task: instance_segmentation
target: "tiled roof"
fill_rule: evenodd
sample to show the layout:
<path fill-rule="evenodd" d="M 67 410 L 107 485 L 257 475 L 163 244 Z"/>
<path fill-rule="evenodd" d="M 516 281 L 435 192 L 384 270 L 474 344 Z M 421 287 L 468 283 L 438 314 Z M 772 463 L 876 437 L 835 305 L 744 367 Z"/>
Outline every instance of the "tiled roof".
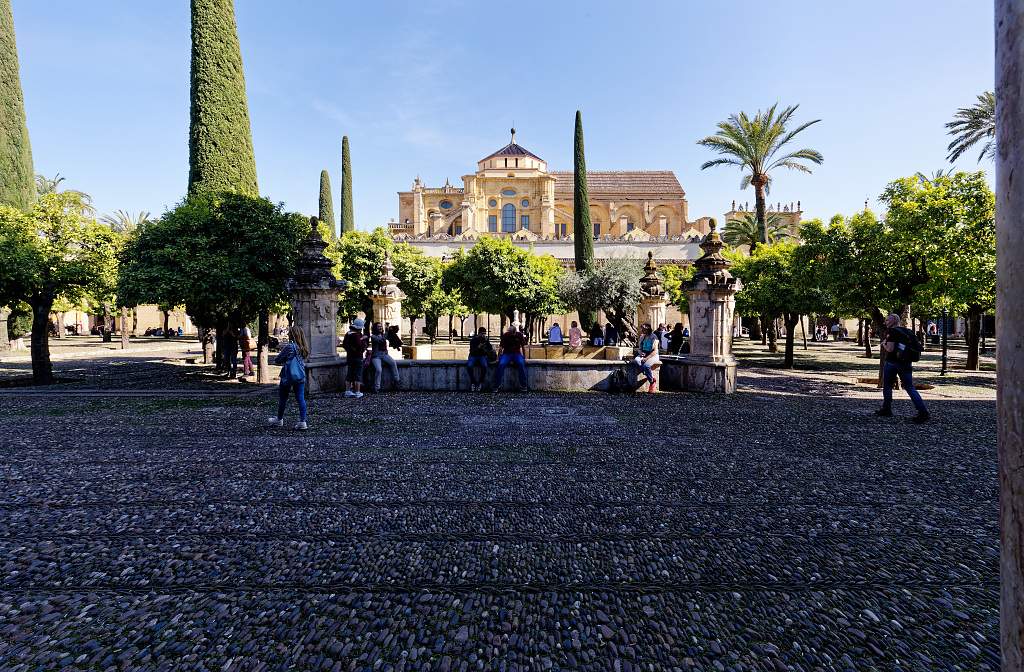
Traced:
<path fill-rule="evenodd" d="M 592 197 L 606 195 L 654 195 L 684 198 L 685 193 L 673 171 L 587 171 L 588 195 Z M 573 171 L 553 171 L 549 173 L 556 178 L 555 189 L 556 196 L 571 196 L 573 192 Z"/>
<path fill-rule="evenodd" d="M 485 161 L 491 158 L 508 156 L 512 157 L 517 156 L 526 156 L 543 161 L 542 159 L 516 143 L 512 142 L 488 156 L 480 160 Z"/>

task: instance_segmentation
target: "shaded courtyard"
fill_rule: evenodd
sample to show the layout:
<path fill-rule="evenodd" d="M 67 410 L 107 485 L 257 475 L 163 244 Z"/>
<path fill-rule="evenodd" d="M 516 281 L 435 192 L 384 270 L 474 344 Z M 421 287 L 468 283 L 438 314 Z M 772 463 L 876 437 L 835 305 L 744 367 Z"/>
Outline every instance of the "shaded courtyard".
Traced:
<path fill-rule="evenodd" d="M 595 670 L 998 670 L 998 535 L 994 400 L 985 371 L 967 396 L 956 386 L 927 393 L 935 421 L 923 426 L 875 418 L 876 393 L 818 373 L 812 347 L 802 372 L 741 368 L 741 391 L 734 396 L 562 394 L 506 395 L 389 393 L 355 402 L 333 394 L 312 400 L 309 433 L 265 429 L 271 395 L 255 386 L 149 395 L 3 392 L 0 398 L 4 489 L 0 501 L 0 667 L 5 669 L 360 670 L 590 669 Z M 897 396 L 897 414 L 910 414 L 909 402 Z"/>

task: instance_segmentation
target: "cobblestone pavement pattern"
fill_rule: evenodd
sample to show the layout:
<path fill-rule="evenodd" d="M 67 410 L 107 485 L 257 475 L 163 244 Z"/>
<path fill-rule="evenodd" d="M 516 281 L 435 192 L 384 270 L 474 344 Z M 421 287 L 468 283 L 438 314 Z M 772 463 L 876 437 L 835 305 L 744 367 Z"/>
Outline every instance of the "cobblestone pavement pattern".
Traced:
<path fill-rule="evenodd" d="M 271 396 L 98 397 L 3 394 L 0 416 L 0 670 L 25 670 L 998 670 L 998 537 L 994 401 L 935 399 L 932 423 L 922 426 L 872 416 L 877 400 L 743 391 L 731 397 L 571 395 L 386 394 L 357 401 L 330 396 L 312 400 L 309 433 L 264 429 Z M 897 414 L 910 415 L 909 401 L 899 397 Z"/>

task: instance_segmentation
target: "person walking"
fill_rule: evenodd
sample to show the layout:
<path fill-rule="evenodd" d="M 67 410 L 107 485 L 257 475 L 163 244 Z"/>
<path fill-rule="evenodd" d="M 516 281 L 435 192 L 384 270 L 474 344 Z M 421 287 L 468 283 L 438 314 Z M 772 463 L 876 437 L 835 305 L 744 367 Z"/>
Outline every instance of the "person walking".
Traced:
<path fill-rule="evenodd" d="M 377 322 L 372 325 L 370 340 L 371 354 L 371 363 L 375 371 L 374 384 L 374 392 L 379 393 L 381 389 L 383 365 L 387 364 L 391 373 L 393 381 L 392 388 L 397 391 L 401 386 L 400 376 L 397 364 L 388 351 L 389 343 L 382 324 Z"/>
<path fill-rule="evenodd" d="M 578 348 L 582 346 L 583 335 L 576 321 L 572 321 L 568 334 L 569 340 L 569 347 L 574 348 Z"/>
<path fill-rule="evenodd" d="M 364 362 L 364 358 L 368 343 L 366 336 L 362 332 L 366 324 L 363 319 L 357 318 L 350 325 L 349 331 L 343 339 L 342 346 L 346 353 L 347 368 L 346 375 L 346 383 L 347 389 L 343 396 L 353 398 L 360 398 L 364 396 L 361 390 Z"/>
<path fill-rule="evenodd" d="M 674 326 L 672 330 L 668 335 L 668 342 L 667 353 L 674 355 L 680 354 L 685 339 L 682 322 L 677 322 Z"/>
<path fill-rule="evenodd" d="M 292 326 L 289 331 L 289 341 L 280 351 L 275 359 L 275 365 L 282 365 L 278 395 L 278 406 L 277 415 L 268 419 L 268 424 L 272 427 L 282 427 L 284 423 L 284 414 L 290 390 L 294 391 L 299 408 L 299 420 L 294 428 L 301 431 L 307 430 L 307 405 L 305 397 L 306 370 L 305 361 L 309 354 L 309 349 L 304 333 L 300 327 Z"/>
<path fill-rule="evenodd" d="M 883 405 L 875 414 L 884 417 L 892 417 L 892 391 L 895 381 L 898 377 L 918 412 L 910 421 L 919 424 L 929 421 L 930 414 L 920 394 L 913 385 L 912 364 L 920 358 L 921 351 L 919 342 L 912 332 L 901 325 L 901 317 L 893 312 L 886 318 L 885 327 L 880 346 L 886 354 L 883 372 Z"/>
<path fill-rule="evenodd" d="M 563 345 L 563 334 L 560 326 L 557 322 L 554 323 L 549 331 L 548 338 L 549 345 Z"/>
<path fill-rule="evenodd" d="M 253 374 L 252 354 L 253 348 L 253 335 L 251 330 L 248 325 L 244 325 L 240 333 L 240 345 L 243 357 L 243 377 L 250 376 Z"/>
<path fill-rule="evenodd" d="M 493 354 L 493 348 L 487 336 L 487 331 L 486 327 L 480 327 L 470 339 L 469 344 L 469 356 L 466 364 L 471 384 L 471 391 L 478 392 L 482 390 L 488 378 L 489 368 L 489 362 Z"/>
<path fill-rule="evenodd" d="M 222 335 L 221 342 L 217 346 L 223 348 L 223 361 L 229 372 L 228 379 L 235 379 L 237 374 L 238 355 L 239 343 L 239 332 L 234 326 L 229 324 L 224 330 Z"/>
<path fill-rule="evenodd" d="M 511 363 L 516 366 L 519 373 L 520 391 L 529 392 L 528 377 L 523 350 L 526 342 L 524 336 L 514 328 L 511 324 L 508 329 L 501 336 L 499 348 L 499 357 L 494 392 L 499 392 L 502 386 L 506 367 Z M 570 339 L 572 333 L 570 329 Z"/>
<path fill-rule="evenodd" d="M 667 352 L 669 348 L 669 337 L 668 339 L 669 330 L 665 324 L 661 323 L 655 333 L 655 334 L 659 341 L 658 345 L 661 350 Z"/>

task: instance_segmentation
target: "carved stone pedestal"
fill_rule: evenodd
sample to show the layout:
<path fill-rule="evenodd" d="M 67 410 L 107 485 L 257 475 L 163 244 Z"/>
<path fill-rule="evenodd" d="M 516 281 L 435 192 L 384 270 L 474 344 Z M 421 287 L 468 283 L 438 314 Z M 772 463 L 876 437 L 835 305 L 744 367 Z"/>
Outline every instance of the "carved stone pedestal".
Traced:
<path fill-rule="evenodd" d="M 698 271 L 686 288 L 689 305 L 690 337 L 690 353 L 680 357 L 680 389 L 715 393 L 733 393 L 736 385 L 736 361 L 731 351 L 736 292 L 741 288 L 741 282 L 727 271 L 729 263 L 721 254 L 723 243 L 712 218 L 709 233 L 701 244 L 705 254 L 694 263 Z"/>
<path fill-rule="evenodd" d="M 311 394 L 342 389 L 344 385 L 345 362 L 337 353 L 337 341 L 336 322 L 339 289 L 344 284 L 336 280 L 331 270 L 333 263 L 322 254 L 327 245 L 318 232 L 317 218 L 311 217 L 311 231 L 302 246 L 295 275 L 289 283 L 293 322 L 303 330 L 310 348 L 309 356 L 306 361 L 306 393 Z"/>
<path fill-rule="evenodd" d="M 381 323 L 386 328 L 392 325 L 398 325 L 400 337 L 402 334 L 402 302 L 404 295 L 398 286 L 398 280 L 393 273 L 393 269 L 389 252 L 385 255 L 385 260 L 377 290 L 371 296 L 373 303 L 373 321 Z"/>

